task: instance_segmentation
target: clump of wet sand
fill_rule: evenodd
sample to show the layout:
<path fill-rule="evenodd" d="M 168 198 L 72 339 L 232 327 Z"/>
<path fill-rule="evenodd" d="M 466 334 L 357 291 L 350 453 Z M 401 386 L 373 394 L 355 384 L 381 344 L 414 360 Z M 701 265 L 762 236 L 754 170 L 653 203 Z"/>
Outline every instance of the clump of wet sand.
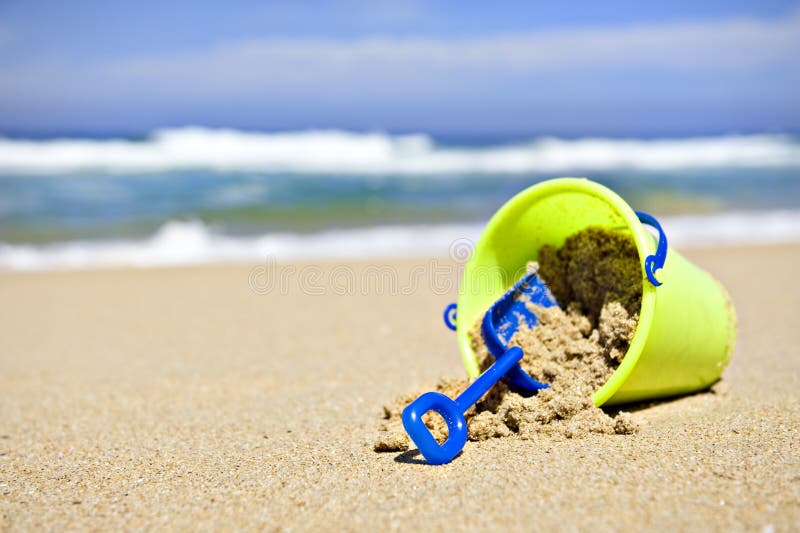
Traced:
<path fill-rule="evenodd" d="M 608 380 L 625 356 L 636 328 L 641 301 L 642 277 L 637 249 L 630 235 L 591 226 L 569 237 L 560 249 L 544 246 L 539 252 L 539 264 L 529 265 L 529 269 L 538 267 L 540 275 L 560 303 L 568 302 L 565 307 L 542 307 L 527 302 L 528 308 L 537 316 L 538 322 L 532 329 L 523 323 L 507 344 L 520 347 L 525 353 L 520 365 L 535 379 L 550 384 L 549 388 L 527 397 L 511 391 L 502 381 L 465 413 L 469 430 L 468 439 L 476 441 L 517 435 L 522 438 L 532 438 L 538 434 L 577 437 L 590 433 L 613 434 L 629 434 L 637 431 L 638 425 L 630 414 L 622 412 L 612 416 L 594 405 L 590 396 Z M 398 398 L 384 408 L 384 415 L 374 447 L 375 451 L 405 451 L 411 444 L 402 426 L 401 414 L 406 405 L 431 387 L 426 387 Z M 479 320 L 470 332 L 472 347 L 482 371 L 495 362 L 482 339 Z M 453 398 L 459 395 L 472 381 L 467 379 L 442 379 L 432 389 Z M 435 438 L 441 442 L 447 437 L 445 421 L 437 413 L 427 413 L 423 418 Z"/>

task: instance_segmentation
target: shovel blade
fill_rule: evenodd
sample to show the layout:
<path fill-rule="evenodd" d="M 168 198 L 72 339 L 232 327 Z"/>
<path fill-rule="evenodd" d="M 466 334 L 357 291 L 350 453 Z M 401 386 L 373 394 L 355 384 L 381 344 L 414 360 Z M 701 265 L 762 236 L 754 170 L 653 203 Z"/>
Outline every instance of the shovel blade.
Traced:
<path fill-rule="evenodd" d="M 507 350 L 507 344 L 524 323 L 529 329 L 534 327 L 538 321 L 536 315 L 528 308 L 528 304 L 534 304 L 543 307 L 550 307 L 558 305 L 550 290 L 536 272 L 532 272 L 523 277 L 496 302 L 486 313 L 482 325 L 482 334 L 488 349 L 496 360 Z M 517 363 L 505 376 L 512 386 L 521 391 L 531 393 L 548 386 L 533 379 Z"/>

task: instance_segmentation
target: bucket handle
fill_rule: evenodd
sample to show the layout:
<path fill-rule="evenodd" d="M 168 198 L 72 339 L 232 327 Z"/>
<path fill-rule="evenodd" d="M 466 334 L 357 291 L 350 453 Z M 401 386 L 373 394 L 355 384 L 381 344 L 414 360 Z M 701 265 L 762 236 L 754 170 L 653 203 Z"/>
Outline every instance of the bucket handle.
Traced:
<path fill-rule="evenodd" d="M 635 213 L 641 222 L 650 226 L 658 231 L 658 242 L 655 254 L 649 255 L 645 258 L 644 265 L 646 275 L 651 284 L 657 287 L 663 284 L 655 276 L 656 271 L 662 269 L 665 263 L 668 249 L 668 244 L 666 235 L 657 219 L 651 215 L 637 210 Z"/>
<path fill-rule="evenodd" d="M 666 235 L 657 219 L 651 215 L 640 211 L 634 211 L 641 223 L 651 226 L 658 231 L 659 238 L 655 254 L 649 255 L 645 258 L 644 266 L 647 277 L 651 284 L 657 287 L 663 284 L 655 276 L 656 271 L 662 269 L 665 263 L 668 249 L 668 243 Z M 445 325 L 451 330 L 456 331 L 457 303 L 451 303 L 444 310 L 443 317 Z"/>
<path fill-rule="evenodd" d="M 443 318 L 446 326 L 451 330 L 456 331 L 456 326 L 455 322 L 457 318 L 457 303 L 450 303 L 445 309 L 443 314 Z"/>

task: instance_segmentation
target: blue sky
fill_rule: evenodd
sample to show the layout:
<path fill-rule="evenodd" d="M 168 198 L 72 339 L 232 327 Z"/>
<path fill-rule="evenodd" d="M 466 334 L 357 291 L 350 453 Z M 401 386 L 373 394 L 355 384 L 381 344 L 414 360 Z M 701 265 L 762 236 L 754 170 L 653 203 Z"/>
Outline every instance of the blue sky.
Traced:
<path fill-rule="evenodd" d="M 137 134 L 164 127 L 194 125 L 265 130 L 323 128 L 427 132 L 469 136 L 525 134 L 647 136 L 800 130 L 800 5 L 795 2 L 614 2 L 438 2 L 152 2 L 72 2 L 8 1 L 0 3 L 0 131 L 13 135 L 86 134 Z"/>

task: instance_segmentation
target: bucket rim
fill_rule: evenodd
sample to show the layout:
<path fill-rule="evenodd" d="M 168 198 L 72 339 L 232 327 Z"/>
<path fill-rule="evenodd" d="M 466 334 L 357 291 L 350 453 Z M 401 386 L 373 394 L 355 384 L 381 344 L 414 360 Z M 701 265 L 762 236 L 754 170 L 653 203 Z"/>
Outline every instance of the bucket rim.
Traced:
<path fill-rule="evenodd" d="M 518 193 L 501 206 L 489 220 L 476 243 L 471 257 L 465 266 L 462 278 L 462 287 L 470 273 L 478 254 L 474 252 L 490 244 L 494 234 L 498 232 L 507 212 L 519 209 L 519 204 L 532 205 L 542 199 L 553 195 L 567 193 L 582 193 L 604 201 L 623 219 L 634 240 L 638 251 L 642 280 L 642 301 L 636 328 L 628 349 L 620 364 L 610 377 L 592 396 L 593 403 L 597 406 L 605 404 L 622 386 L 632 373 L 638 362 L 650 332 L 654 313 L 657 288 L 652 285 L 647 278 L 644 263 L 645 258 L 653 252 L 655 244 L 655 238 L 646 230 L 631 206 L 615 192 L 603 185 L 585 178 L 566 177 L 547 180 L 533 185 Z M 459 312 L 456 322 L 459 347 L 465 367 L 469 376 L 475 379 L 479 374 L 477 359 L 470 345 L 469 331 L 474 325 Z M 459 308 L 466 293 L 459 294 Z M 665 275 L 663 269 L 658 276 Z"/>

